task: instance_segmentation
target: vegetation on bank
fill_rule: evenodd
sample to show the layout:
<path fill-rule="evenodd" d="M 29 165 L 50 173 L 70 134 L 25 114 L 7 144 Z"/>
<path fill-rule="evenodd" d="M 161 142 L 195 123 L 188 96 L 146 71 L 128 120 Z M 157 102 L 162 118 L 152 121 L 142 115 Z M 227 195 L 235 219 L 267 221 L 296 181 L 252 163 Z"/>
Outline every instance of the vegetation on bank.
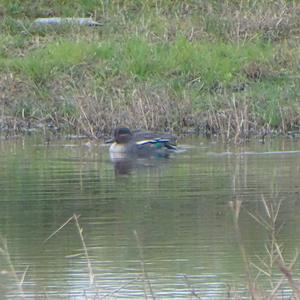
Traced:
<path fill-rule="evenodd" d="M 110 132 L 119 123 L 134 128 L 183 132 L 191 129 L 202 133 L 220 135 L 224 141 L 230 139 L 237 142 L 253 133 L 300 131 L 300 80 L 299 76 L 300 54 L 300 1 L 239 1 L 153 1 L 126 1 L 78 0 L 73 2 L 58 0 L 50 2 L 42 0 L 37 2 L 0 0 L 1 27 L 0 50 L 1 130 L 30 130 L 34 128 L 47 126 L 84 133 L 91 137 L 99 137 Z M 49 27 L 33 25 L 34 18 L 50 16 L 65 17 L 92 17 L 103 24 L 99 27 L 65 26 Z"/>

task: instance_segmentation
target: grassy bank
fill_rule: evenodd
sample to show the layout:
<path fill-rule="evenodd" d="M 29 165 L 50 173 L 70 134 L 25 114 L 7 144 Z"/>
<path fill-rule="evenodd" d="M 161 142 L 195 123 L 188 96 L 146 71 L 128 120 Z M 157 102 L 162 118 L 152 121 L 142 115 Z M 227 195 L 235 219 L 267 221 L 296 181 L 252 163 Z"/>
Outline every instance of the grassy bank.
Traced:
<path fill-rule="evenodd" d="M 300 130 L 300 79 L 299 75 L 300 55 L 300 1 L 243 1 L 150 1 L 103 1 L 97 0 L 68 2 L 59 0 L 50 2 L 41 0 L 33 4 L 29 1 L 14 1 L 0 0 L 0 12 L 3 16 L 1 23 L 0 52 L 1 129 L 14 131 L 46 126 L 74 131 L 96 137 L 109 133 L 117 124 L 124 124 L 134 128 L 175 131 L 179 133 L 192 130 L 221 136 L 224 141 L 230 139 L 238 141 L 254 133 L 275 131 L 285 133 Z M 77 17 L 91 16 L 104 25 L 95 28 L 74 26 L 38 27 L 32 23 L 35 18 L 48 16 Z"/>

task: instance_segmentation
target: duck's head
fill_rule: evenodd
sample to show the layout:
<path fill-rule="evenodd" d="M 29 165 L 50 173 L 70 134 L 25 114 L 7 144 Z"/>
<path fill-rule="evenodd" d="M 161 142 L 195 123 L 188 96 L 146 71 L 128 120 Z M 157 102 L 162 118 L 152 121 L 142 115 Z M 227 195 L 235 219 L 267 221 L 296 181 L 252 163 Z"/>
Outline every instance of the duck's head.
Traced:
<path fill-rule="evenodd" d="M 124 144 L 128 143 L 132 140 L 132 136 L 133 136 L 129 128 L 125 127 L 118 127 L 120 128 L 116 128 L 114 132 L 114 141 L 119 144 Z"/>

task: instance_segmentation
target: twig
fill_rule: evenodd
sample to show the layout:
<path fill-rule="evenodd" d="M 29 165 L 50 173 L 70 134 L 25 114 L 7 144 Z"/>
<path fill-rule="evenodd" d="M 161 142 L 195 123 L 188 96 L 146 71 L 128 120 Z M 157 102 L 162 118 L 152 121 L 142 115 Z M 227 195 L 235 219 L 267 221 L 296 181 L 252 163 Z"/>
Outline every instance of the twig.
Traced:
<path fill-rule="evenodd" d="M 259 299 L 259 296 L 256 290 L 255 286 L 251 277 L 250 267 L 250 263 L 247 255 L 245 247 L 242 241 L 239 224 L 238 223 L 239 217 L 242 201 L 238 200 L 234 200 L 236 201 L 230 201 L 230 203 L 229 204 L 232 210 L 234 217 L 234 223 L 237 241 L 238 242 L 243 261 L 244 261 L 245 269 L 249 286 L 249 291 L 251 295 L 252 299 Z"/>
<path fill-rule="evenodd" d="M 43 242 L 44 243 L 45 243 L 49 240 L 55 235 L 70 222 L 75 217 L 73 216 L 71 217 L 63 224 L 56 230 L 47 237 Z"/>
<path fill-rule="evenodd" d="M 140 260 L 141 268 L 143 273 L 144 281 L 144 291 L 145 299 L 148 299 L 147 295 L 146 284 L 147 283 L 150 293 L 152 297 L 152 299 L 155 299 L 155 296 L 149 279 L 145 268 L 145 263 L 142 249 L 140 241 L 136 230 L 134 230 L 134 234 L 137 242 L 138 250 L 139 248 Z"/>
<path fill-rule="evenodd" d="M 200 295 L 199 296 L 191 285 L 188 279 L 187 275 L 184 275 L 184 276 L 186 283 L 187 286 L 190 290 L 192 295 L 198 299 L 200 300 L 202 299 Z"/>
<path fill-rule="evenodd" d="M 278 266 L 280 270 L 283 275 L 281 279 L 278 282 L 276 286 L 272 291 L 268 299 L 273 299 L 273 298 L 276 294 L 283 283 L 285 279 L 287 279 L 290 285 L 296 294 L 297 298 L 295 299 L 299 299 L 300 294 L 300 290 L 298 284 L 297 286 L 291 275 L 291 273 L 290 271 L 294 266 L 297 260 L 298 256 L 298 252 L 296 252 L 296 254 L 294 258 L 289 265 L 290 266 L 285 266 L 284 262 L 280 262 L 279 261 Z"/>
<path fill-rule="evenodd" d="M 116 289 L 111 292 L 104 295 L 103 294 L 103 298 L 112 296 L 114 294 L 118 292 L 124 288 L 137 281 L 140 279 L 140 276 L 137 276 L 137 277 L 133 279 L 122 285 Z"/>
<path fill-rule="evenodd" d="M 27 265 L 26 269 L 24 271 L 20 280 L 20 285 L 23 285 L 25 278 L 26 275 L 29 268 L 29 265 Z"/>
<path fill-rule="evenodd" d="M 25 277 L 24 273 L 26 274 L 27 269 L 26 269 L 22 276 L 21 281 L 18 276 L 15 268 L 11 260 L 10 254 L 9 253 L 6 239 L 5 239 L 1 236 L 0 235 L 0 240 L 1 244 L 2 244 L 0 248 L 0 252 L 5 258 L 7 262 L 10 269 L 10 271 L 12 275 L 16 281 L 19 291 L 21 297 L 25 297 L 24 291 L 22 287 L 23 282 Z"/>
<path fill-rule="evenodd" d="M 95 277 L 93 272 L 91 262 L 88 253 L 85 241 L 84 240 L 83 233 L 82 235 L 83 230 L 80 226 L 78 220 L 79 215 L 78 217 L 75 213 L 73 216 L 73 217 L 75 221 L 76 226 L 78 230 L 79 235 L 84 249 L 86 259 L 87 259 L 88 268 L 89 272 L 90 284 L 92 284 L 94 283 L 94 279 Z"/>
<path fill-rule="evenodd" d="M 88 254 L 88 252 L 85 241 L 84 240 L 83 233 L 82 235 L 83 230 L 80 226 L 78 220 L 80 216 L 80 215 L 73 214 L 73 216 L 71 217 L 56 230 L 43 242 L 45 243 L 51 238 L 55 235 L 69 223 L 73 220 L 74 220 L 83 246 L 85 256 L 87 260 L 87 262 L 89 273 L 90 284 L 93 284 L 95 276 L 93 272 L 91 263 L 90 258 Z"/>

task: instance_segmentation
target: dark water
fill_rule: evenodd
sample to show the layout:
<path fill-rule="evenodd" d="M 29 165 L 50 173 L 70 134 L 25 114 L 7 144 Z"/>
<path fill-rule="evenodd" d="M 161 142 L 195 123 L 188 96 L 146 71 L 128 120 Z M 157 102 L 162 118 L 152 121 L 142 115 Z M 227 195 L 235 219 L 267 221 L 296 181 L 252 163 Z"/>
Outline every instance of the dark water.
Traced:
<path fill-rule="evenodd" d="M 300 141 L 290 140 L 273 140 L 264 145 L 256 141 L 242 147 L 230 147 L 208 141 L 197 139 L 184 140 L 186 151 L 167 159 L 143 161 L 114 166 L 108 157 L 108 147 L 98 145 L 87 147 L 84 142 L 56 141 L 45 147 L 42 140 L 29 138 L 0 142 L 0 205 L 0 231 L 2 239 L 0 258 L 0 291 L 3 299 L 15 299 L 22 296 L 34 299 L 141 299 L 154 296 L 159 299 L 226 299 L 239 295 L 247 295 L 245 281 L 245 269 L 228 201 L 239 200 L 243 202 L 239 221 L 242 242 L 249 258 L 257 263 L 266 256 L 265 247 L 268 237 L 266 230 L 249 216 L 248 211 L 257 215 L 265 215 L 262 197 L 275 203 L 282 202 L 278 220 L 282 227 L 278 237 L 284 248 L 284 253 L 288 259 L 292 259 L 295 249 L 300 247 L 300 151 Z M 82 241 L 74 218 L 48 240 L 43 242 L 75 214 L 80 215 L 78 221 L 83 230 Z M 289 297 L 288 285 L 279 295 Z M 274 280 L 281 276 L 275 267 Z M 265 282 L 266 276 L 261 274 L 258 281 Z M 300 273 L 296 266 L 295 276 Z"/>

